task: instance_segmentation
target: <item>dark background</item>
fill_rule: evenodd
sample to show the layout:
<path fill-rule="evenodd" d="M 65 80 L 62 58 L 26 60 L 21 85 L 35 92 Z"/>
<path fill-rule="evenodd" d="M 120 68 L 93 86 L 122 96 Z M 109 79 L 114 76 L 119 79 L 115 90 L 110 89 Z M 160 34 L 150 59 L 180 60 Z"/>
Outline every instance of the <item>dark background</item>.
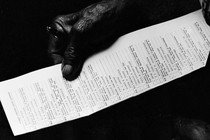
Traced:
<path fill-rule="evenodd" d="M 3 110 L 0 106 L 0 140 L 22 140 L 26 139 L 37 140 L 44 140 L 48 139 L 55 140 L 94 139 L 133 139 L 150 140 L 154 139 L 159 140 L 170 140 L 172 135 L 174 135 L 174 121 L 178 118 L 187 118 L 201 120 L 210 123 L 210 102 L 209 91 L 210 87 L 209 72 L 209 63 L 206 67 L 174 81 L 145 93 L 137 97 L 130 99 L 104 110 L 87 117 L 27 134 L 15 137 L 13 135 Z M 81 0 L 23 0 L 19 1 L 7 0 L 0 0 L 0 50 L 0 81 L 6 80 L 41 68 L 46 67 L 51 65 L 46 53 L 48 42 L 48 35 L 46 32 L 46 26 L 50 24 L 52 19 L 57 15 L 75 12 L 97 1 Z M 135 25 L 141 28 L 175 18 L 196 10 L 200 8 L 198 0 L 146 0 L 145 5 L 140 9 L 141 13 L 137 13 L 130 18 L 138 17 L 141 21 L 139 25 Z"/>

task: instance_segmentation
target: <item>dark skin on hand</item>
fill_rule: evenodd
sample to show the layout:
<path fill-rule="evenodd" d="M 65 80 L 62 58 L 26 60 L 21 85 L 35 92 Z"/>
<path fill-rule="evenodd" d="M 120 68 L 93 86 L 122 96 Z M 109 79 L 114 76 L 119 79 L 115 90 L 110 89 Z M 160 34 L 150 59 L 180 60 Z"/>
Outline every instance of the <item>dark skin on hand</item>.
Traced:
<path fill-rule="evenodd" d="M 137 8 L 141 7 L 142 0 L 103 0 L 103 1 L 93 4 L 75 13 L 64 15 L 59 16 L 54 19 L 52 25 L 48 29 L 50 34 L 49 47 L 48 51 L 51 58 L 54 64 L 62 63 L 62 71 L 63 77 L 70 81 L 75 79 L 79 74 L 82 68 L 84 61 L 93 53 L 100 51 L 100 43 L 102 44 L 111 37 L 118 30 L 124 26 L 118 26 L 118 24 L 122 22 L 120 17 L 122 17 L 125 10 L 131 8 L 134 4 Z M 200 121 L 185 119 L 178 119 L 175 123 L 175 129 L 176 133 L 174 139 L 175 140 L 210 140 L 210 126 L 204 122 Z M 207 23 L 210 24 L 210 11 L 209 0 L 200 0 L 201 5 L 204 17 Z"/>
<path fill-rule="evenodd" d="M 88 56 L 89 52 L 94 49 L 99 49 L 97 48 L 92 48 L 101 42 L 102 42 L 114 34 L 117 27 L 117 23 L 120 22 L 118 18 L 124 10 L 131 5 L 134 4 L 135 0 L 105 0 L 91 5 L 84 9 L 78 12 L 66 15 L 62 15 L 55 18 L 53 22 L 51 27 L 48 27 L 49 32 L 51 33 L 50 38 L 49 51 L 48 49 L 50 55 L 53 60 L 54 64 L 61 63 L 62 61 L 62 72 L 64 77 L 68 80 L 74 80 L 78 75 L 81 70 L 83 63 Z"/>
<path fill-rule="evenodd" d="M 129 12 L 134 10 L 134 4 L 136 9 L 140 9 L 142 4 L 142 0 L 103 0 L 103 1 L 93 4 L 75 13 L 64 15 L 59 16 L 54 19 L 51 26 L 47 28 L 50 34 L 49 48 L 48 50 L 49 54 L 52 59 L 54 64 L 62 63 L 62 73 L 65 78 L 70 81 L 75 79 L 79 74 L 82 68 L 82 66 L 86 58 L 91 55 L 91 52 L 96 52 L 100 50 L 100 43 L 106 40 L 116 33 L 117 30 L 124 30 L 123 26 L 118 25 L 123 22 L 121 18 L 126 11 L 128 16 L 126 18 L 130 16 L 136 18 L 131 14 L 135 13 Z M 209 24 L 210 20 L 210 15 L 208 11 L 209 0 L 200 0 L 203 9 L 203 13 L 207 23 Z M 130 22 L 127 26 L 132 26 L 132 22 Z M 133 10 L 126 10 L 129 8 Z M 92 50 L 98 50 L 96 51 L 90 51 Z"/>

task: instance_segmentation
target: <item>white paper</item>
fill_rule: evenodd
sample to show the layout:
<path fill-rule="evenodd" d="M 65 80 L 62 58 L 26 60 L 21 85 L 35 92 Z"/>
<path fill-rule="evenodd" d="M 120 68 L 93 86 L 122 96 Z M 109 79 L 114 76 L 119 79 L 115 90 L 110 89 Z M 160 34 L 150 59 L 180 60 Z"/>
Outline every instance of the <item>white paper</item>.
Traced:
<path fill-rule="evenodd" d="M 133 32 L 121 37 L 107 50 L 97 54 L 88 59 L 85 63 L 79 78 L 71 82 L 66 81 L 62 77 L 60 64 L 29 73 L 25 75 L 9 80 L 0 83 L 0 96 L 1 102 L 5 111 L 14 135 L 18 135 L 72 120 L 86 116 L 115 104 L 131 97 L 135 96 L 180 77 L 200 68 L 205 66 L 208 56 L 210 48 L 210 27 L 206 24 L 200 10 L 179 18 Z"/>

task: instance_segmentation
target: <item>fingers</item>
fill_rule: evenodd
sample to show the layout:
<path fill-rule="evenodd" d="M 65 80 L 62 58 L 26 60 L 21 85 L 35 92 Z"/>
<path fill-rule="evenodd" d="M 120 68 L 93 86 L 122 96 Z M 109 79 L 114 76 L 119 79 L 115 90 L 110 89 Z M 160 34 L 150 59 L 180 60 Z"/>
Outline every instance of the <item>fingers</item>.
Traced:
<path fill-rule="evenodd" d="M 65 50 L 68 43 L 68 39 L 71 31 L 72 26 L 77 19 L 78 18 L 78 14 L 76 13 L 77 14 L 72 14 L 63 16 L 59 16 L 56 18 L 54 20 L 51 26 L 46 28 L 48 29 L 47 30 L 50 34 L 49 40 L 48 51 L 49 56 L 53 63 L 53 64 L 57 64 L 62 62 L 63 58 L 63 54 Z"/>
<path fill-rule="evenodd" d="M 105 28 L 102 26 L 107 24 L 104 23 L 109 23 L 109 22 L 102 19 L 106 17 L 103 15 L 103 11 L 98 9 L 102 7 L 93 5 L 83 11 L 83 15 L 74 25 L 71 29 L 70 35 L 71 37 L 70 41 L 64 53 L 64 55 L 62 65 L 62 71 L 63 77 L 67 79 L 68 80 L 74 80 L 79 74 L 82 68 L 85 59 L 90 54 L 92 48 L 90 46 L 94 45 L 90 43 L 95 43 L 108 35 L 102 33 L 107 33 L 107 27 L 105 31 Z"/>
<path fill-rule="evenodd" d="M 114 8 L 111 4 L 107 5 L 103 3 L 104 4 L 96 4 L 89 7 L 77 13 L 64 16 L 60 16 L 55 19 L 53 26 L 48 30 L 51 30 L 53 36 L 52 36 L 49 48 L 51 55 L 51 57 L 54 61 L 54 63 L 60 63 L 62 60 L 62 71 L 63 77 L 69 80 L 74 80 L 79 74 L 82 68 L 84 61 L 90 53 L 91 56 L 90 50 L 92 46 L 90 44 L 96 43 L 105 38 L 109 34 L 104 33 L 110 32 L 103 26 L 109 27 L 110 24 L 114 17 L 112 16 Z"/>
<path fill-rule="evenodd" d="M 50 34 L 48 53 L 50 57 L 54 64 L 57 64 L 62 62 L 62 69 L 63 77 L 64 77 L 69 80 L 72 80 L 78 76 L 78 74 L 82 67 L 83 61 L 85 59 L 82 59 L 81 54 L 82 50 L 80 49 L 82 45 L 84 41 L 82 36 L 84 32 L 90 24 L 82 18 L 80 20 L 80 13 L 78 12 L 79 13 L 62 16 L 58 16 L 54 21 L 51 27 L 46 28 Z"/>
<path fill-rule="evenodd" d="M 68 80 L 72 80 L 77 77 L 76 74 L 77 72 L 80 68 L 82 61 L 81 56 L 79 52 L 80 51 L 82 50 L 78 50 L 78 46 L 74 45 L 76 44 L 70 43 L 66 50 L 64 54 L 64 58 L 62 62 L 62 71 L 63 77 L 67 79 Z"/>
<path fill-rule="evenodd" d="M 200 0 L 202 8 L 202 11 L 205 19 L 208 25 L 210 25 L 210 0 Z"/>
<path fill-rule="evenodd" d="M 50 58 L 50 59 L 54 65 L 55 64 L 61 63 L 63 58 L 61 54 L 62 54 L 61 47 L 62 46 L 64 46 L 60 43 L 62 43 L 59 39 L 59 38 L 53 35 L 50 35 L 49 40 L 48 54 Z"/>
<path fill-rule="evenodd" d="M 80 16 L 80 12 L 76 12 L 78 13 L 68 14 L 70 15 L 64 15 L 56 17 L 53 23 L 54 23 L 58 25 L 63 29 L 61 30 L 67 34 L 69 34 L 71 31 L 72 26 L 79 20 Z"/>
<path fill-rule="evenodd" d="M 89 34 L 86 34 L 87 31 L 91 30 L 92 24 L 94 23 L 90 20 L 85 19 L 87 18 L 83 18 L 77 22 L 72 28 L 71 33 L 71 38 L 70 42 L 67 47 L 64 53 L 64 58 L 62 64 L 62 69 L 63 77 L 67 79 L 68 80 L 73 80 L 77 77 L 81 70 L 85 59 L 85 52 L 87 55 L 88 49 L 87 44 L 85 40 L 87 39 Z"/>
<path fill-rule="evenodd" d="M 51 33 L 49 37 L 48 52 L 48 54 L 50 58 L 51 61 L 52 59 L 53 64 L 57 64 L 62 62 L 62 55 L 65 49 L 66 40 L 64 35 L 59 35 L 58 36 L 57 31 L 51 31 Z M 60 32 L 59 34 L 61 34 Z M 54 32 L 56 33 L 53 33 Z"/>

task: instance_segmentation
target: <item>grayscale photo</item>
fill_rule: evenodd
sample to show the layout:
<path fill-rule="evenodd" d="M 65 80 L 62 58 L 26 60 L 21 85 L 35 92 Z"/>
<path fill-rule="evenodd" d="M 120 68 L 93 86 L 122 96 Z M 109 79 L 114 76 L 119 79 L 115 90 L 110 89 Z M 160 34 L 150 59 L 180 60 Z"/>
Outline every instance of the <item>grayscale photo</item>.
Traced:
<path fill-rule="evenodd" d="M 0 7 L 0 118 L 0 140 L 125 140 L 210 140 L 210 63 L 208 59 L 210 48 L 210 0 L 23 0 L 19 1 L 7 0 L 0 0 Z"/>

